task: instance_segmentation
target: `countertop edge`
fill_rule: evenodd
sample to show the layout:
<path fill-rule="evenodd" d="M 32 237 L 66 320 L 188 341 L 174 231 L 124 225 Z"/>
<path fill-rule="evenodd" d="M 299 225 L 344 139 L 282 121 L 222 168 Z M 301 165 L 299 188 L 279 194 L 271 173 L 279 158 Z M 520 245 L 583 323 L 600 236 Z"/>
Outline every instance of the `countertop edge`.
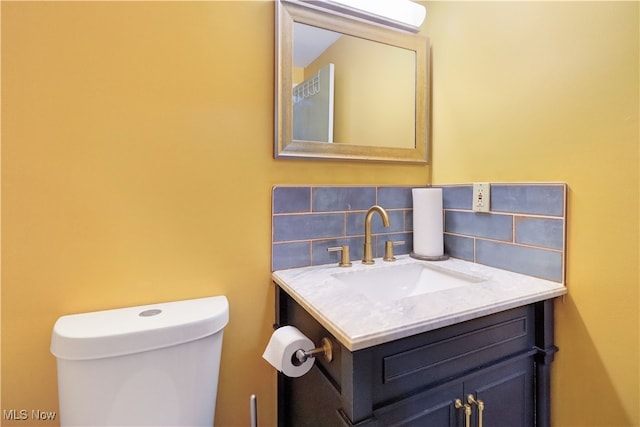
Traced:
<path fill-rule="evenodd" d="M 479 307 L 476 309 L 458 313 L 454 315 L 429 320 L 421 323 L 417 323 L 397 331 L 385 331 L 383 336 L 377 336 L 373 334 L 370 336 L 364 336 L 349 340 L 349 347 L 342 340 L 341 343 L 351 351 L 355 351 L 422 333 L 490 315 L 531 304 L 542 301 L 559 297 L 566 294 L 566 290 L 559 292 L 552 292 L 530 296 L 525 298 L 507 301 L 489 306 Z"/>
<path fill-rule="evenodd" d="M 446 314 L 417 321 L 407 324 L 360 335 L 349 334 L 323 314 L 286 282 L 283 278 L 279 277 L 278 272 L 272 272 L 272 281 L 279 286 L 295 301 L 326 329 L 349 351 L 356 351 L 426 332 L 474 319 L 542 301 L 556 298 L 567 294 L 567 289 L 563 284 L 557 283 L 558 287 L 521 295 L 503 299 L 499 298 L 490 302 L 486 302 L 481 305 L 457 311 L 453 311 Z"/>
<path fill-rule="evenodd" d="M 351 351 L 354 351 L 349 344 L 351 340 L 339 327 L 328 320 L 310 304 L 305 299 L 301 297 L 282 280 L 274 274 L 272 277 L 274 282 L 279 286 L 317 321 L 335 337 L 344 346 Z"/>

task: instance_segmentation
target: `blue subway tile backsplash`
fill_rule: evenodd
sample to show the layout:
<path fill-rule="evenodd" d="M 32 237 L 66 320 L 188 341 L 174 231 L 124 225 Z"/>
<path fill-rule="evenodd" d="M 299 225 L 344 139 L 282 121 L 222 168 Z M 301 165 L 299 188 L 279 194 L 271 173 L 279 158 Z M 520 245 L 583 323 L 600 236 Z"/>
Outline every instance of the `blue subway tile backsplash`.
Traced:
<path fill-rule="evenodd" d="M 273 224 L 273 241 L 279 242 L 325 238 L 343 235 L 345 226 L 345 214 L 341 213 L 324 213 L 326 214 L 286 215 L 282 215 L 274 217 Z"/>
<path fill-rule="evenodd" d="M 472 210 L 472 199 L 473 191 L 472 185 L 457 185 L 443 188 L 443 209 L 461 209 Z"/>
<path fill-rule="evenodd" d="M 511 241 L 513 233 L 513 216 L 509 215 L 490 215 L 468 211 L 457 211 L 445 210 L 445 222 L 447 231 L 458 234 L 467 235 L 474 235 L 478 237 L 504 241 Z"/>
<path fill-rule="evenodd" d="M 440 185 L 443 190 L 444 252 L 453 257 L 564 283 L 565 268 L 566 184 L 560 183 L 510 184 L 491 184 L 491 213 L 476 213 L 471 210 L 472 184 Z M 390 218 L 390 227 L 383 227 L 380 217 L 375 215 L 372 222 L 374 257 L 381 257 L 384 252 L 384 244 L 386 240 L 406 242 L 395 247 L 395 254 L 407 254 L 413 250 L 413 230 L 412 189 L 422 186 L 276 186 L 273 190 L 273 211 L 272 268 L 276 270 L 304 266 L 336 263 L 340 254 L 327 251 L 327 247 L 349 245 L 352 262 L 362 258 L 364 235 L 364 217 L 369 207 L 377 203 L 386 209 Z"/>
<path fill-rule="evenodd" d="M 443 185 L 444 232 L 445 252 L 451 256 L 516 272 L 559 282 L 565 282 L 565 260 L 566 198 L 567 186 L 563 183 L 510 184 L 491 184 L 491 194 L 490 213 L 477 213 L 472 211 L 471 203 L 472 195 L 472 184 L 450 185 Z"/>
<path fill-rule="evenodd" d="M 343 211 L 366 210 L 376 201 L 376 187 L 312 187 L 313 209 L 314 212 L 332 211 Z"/>
<path fill-rule="evenodd" d="M 311 208 L 311 189 L 308 187 L 275 187 L 273 191 L 273 199 L 278 201 L 277 205 L 274 204 L 273 209 L 273 214 L 286 213 L 295 213 L 310 212 Z"/>
<path fill-rule="evenodd" d="M 464 237 L 448 233 L 444 233 L 444 241 L 445 253 L 452 257 L 461 259 L 472 262 L 475 262 L 475 239 L 470 237 Z"/>
<path fill-rule="evenodd" d="M 520 185 L 508 184 L 495 184 L 491 186 L 491 211 L 528 214 L 555 216 L 559 217 L 564 215 L 565 187 L 558 185 L 547 185 L 525 184 Z"/>
<path fill-rule="evenodd" d="M 547 218 L 542 218 L 515 216 L 515 242 L 518 243 L 554 249 L 562 250 L 564 242 L 563 235 L 563 222 L 561 219 Z"/>
<path fill-rule="evenodd" d="M 272 269 L 277 269 L 316 265 L 337 262 L 340 255 L 335 252 L 327 252 L 327 247 L 349 244 L 351 261 L 363 258 L 364 232 L 364 221 L 366 212 L 372 205 L 379 204 L 386 209 L 390 219 L 390 227 L 383 227 L 380 216 L 374 215 L 372 222 L 374 257 L 381 257 L 384 253 L 384 242 L 389 240 L 406 242 L 395 247 L 395 254 L 408 254 L 412 248 L 412 206 L 411 187 L 339 186 L 322 186 L 296 187 L 278 186 L 273 188 L 272 237 Z M 295 252 L 301 242 L 306 242 L 309 249 L 301 250 L 309 253 L 302 254 Z M 292 212 L 293 206 L 299 206 L 300 212 Z M 287 255 L 295 259 L 283 260 Z M 303 199 L 296 202 L 295 197 Z"/>
<path fill-rule="evenodd" d="M 562 256 L 560 252 L 544 250 L 544 249 L 501 243 L 485 240 L 478 240 L 476 243 L 476 262 L 495 267 L 542 278 L 547 280 L 560 281 L 562 274 Z"/>
<path fill-rule="evenodd" d="M 378 204 L 386 208 L 397 208 L 412 209 L 413 204 L 412 199 L 412 188 L 408 187 L 380 187 L 378 190 Z"/>
<path fill-rule="evenodd" d="M 372 218 L 371 224 L 372 234 L 388 233 L 401 232 L 405 230 L 404 225 L 404 212 L 397 210 L 393 210 L 385 208 L 387 211 L 389 219 L 389 227 L 384 227 L 380 216 L 376 214 Z M 361 213 L 349 213 L 347 216 L 347 235 L 352 236 L 364 234 L 365 220 L 365 216 Z"/>
<path fill-rule="evenodd" d="M 292 242 L 272 245 L 272 270 L 279 270 L 304 266 L 311 265 L 311 241 L 306 241 L 304 242 Z"/>

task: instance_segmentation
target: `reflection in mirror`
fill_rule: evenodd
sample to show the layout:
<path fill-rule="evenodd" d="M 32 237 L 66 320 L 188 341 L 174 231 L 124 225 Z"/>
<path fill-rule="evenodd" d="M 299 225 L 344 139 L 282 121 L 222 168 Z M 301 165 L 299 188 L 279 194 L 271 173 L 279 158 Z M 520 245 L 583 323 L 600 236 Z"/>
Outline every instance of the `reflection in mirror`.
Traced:
<path fill-rule="evenodd" d="M 276 157 L 309 157 L 426 162 L 427 141 L 428 95 L 427 39 L 418 35 L 395 31 L 376 24 L 366 23 L 330 13 L 296 1 L 278 2 L 277 22 L 276 147 Z"/>
<path fill-rule="evenodd" d="M 297 85 L 294 89 L 294 140 L 307 140 L 371 146 L 409 148 L 415 148 L 415 52 L 393 46 L 294 22 L 293 84 L 299 83 L 298 79 L 303 78 L 306 86 L 310 86 L 310 81 L 316 82 L 317 96 L 310 96 L 302 103 L 296 95 Z M 330 124 L 335 133 L 327 135 L 324 140 L 315 134 L 305 139 L 305 132 L 296 132 L 297 127 L 313 129 L 317 127 L 327 130 L 327 110 L 332 111 Z M 327 75 L 329 71 L 321 71 L 331 64 L 335 65 L 334 83 L 320 84 L 318 75 Z M 303 126 L 299 117 L 302 107 L 322 103 L 317 114 L 308 114 L 307 108 Z M 310 39 L 312 43 L 298 43 Z"/>
<path fill-rule="evenodd" d="M 303 140 L 332 143 L 334 134 L 333 123 L 334 115 L 334 64 L 329 63 L 301 82 L 297 83 L 294 75 L 293 102 L 293 140 Z"/>

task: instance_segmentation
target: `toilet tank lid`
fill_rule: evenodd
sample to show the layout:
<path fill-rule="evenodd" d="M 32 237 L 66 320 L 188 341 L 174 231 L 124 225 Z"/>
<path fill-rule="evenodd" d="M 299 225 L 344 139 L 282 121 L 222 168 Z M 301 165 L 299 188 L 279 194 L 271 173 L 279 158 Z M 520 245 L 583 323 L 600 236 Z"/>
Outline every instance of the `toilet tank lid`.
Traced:
<path fill-rule="evenodd" d="M 56 322 L 53 329 L 50 350 L 57 358 L 73 360 L 86 360 L 118 356 L 157 349 L 200 339 L 221 331 L 228 322 L 229 316 L 228 300 L 225 296 L 210 297 L 148 305 L 62 316 Z"/>

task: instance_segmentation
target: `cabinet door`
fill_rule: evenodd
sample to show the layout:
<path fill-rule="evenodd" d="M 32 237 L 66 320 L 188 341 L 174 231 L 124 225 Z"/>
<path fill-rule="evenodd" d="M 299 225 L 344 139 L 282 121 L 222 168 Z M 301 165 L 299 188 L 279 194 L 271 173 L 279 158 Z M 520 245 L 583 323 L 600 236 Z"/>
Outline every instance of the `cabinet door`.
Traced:
<path fill-rule="evenodd" d="M 471 403 L 471 427 L 480 426 L 480 418 L 482 414 L 482 425 L 489 427 L 533 427 L 535 422 L 533 409 L 534 397 L 534 363 L 532 357 L 524 357 L 498 364 L 456 381 L 425 391 L 373 412 L 383 426 L 458 427 L 465 426 L 464 409 L 455 408 L 455 400 L 459 399 L 466 403 L 470 394 L 478 401 L 482 401 L 483 407 L 482 412 L 476 403 Z"/>
<path fill-rule="evenodd" d="M 463 413 L 461 409 L 456 409 L 454 403 L 456 399 L 462 398 L 463 387 L 461 382 L 442 385 L 414 395 L 396 403 L 388 405 L 374 412 L 375 418 L 381 426 L 450 427 L 463 426 Z"/>
<path fill-rule="evenodd" d="M 534 363 L 531 357 L 527 357 L 493 367 L 469 378 L 464 383 L 464 400 L 467 401 L 467 396 L 471 394 L 485 405 L 482 412 L 483 426 L 496 427 L 533 427 L 535 422 L 533 406 L 534 400 L 534 386 L 533 375 Z M 479 426 L 480 411 L 476 404 L 472 404 L 473 410 L 472 414 L 473 426 Z"/>

